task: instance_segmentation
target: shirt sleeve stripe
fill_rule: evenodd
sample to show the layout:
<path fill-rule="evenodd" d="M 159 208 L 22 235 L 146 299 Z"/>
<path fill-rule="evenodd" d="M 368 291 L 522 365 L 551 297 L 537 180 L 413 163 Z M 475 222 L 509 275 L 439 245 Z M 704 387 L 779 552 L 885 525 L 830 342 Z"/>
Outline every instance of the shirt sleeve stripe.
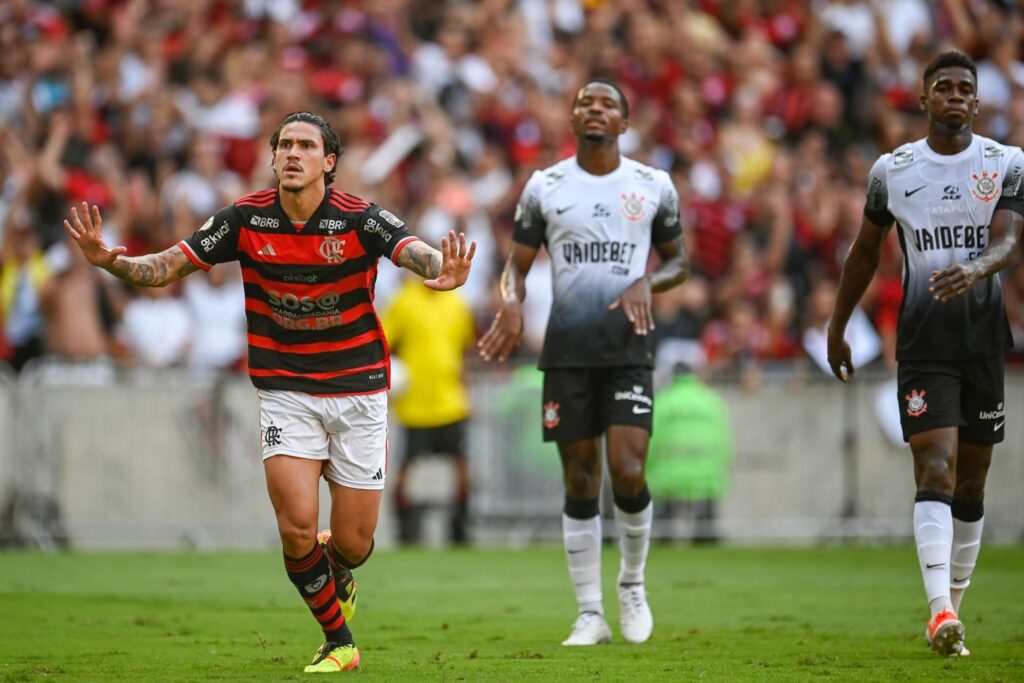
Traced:
<path fill-rule="evenodd" d="M 208 271 L 212 268 L 212 264 L 208 264 L 200 258 L 198 256 L 184 239 L 178 243 L 178 245 L 193 264 L 202 270 Z"/>
<path fill-rule="evenodd" d="M 392 252 L 390 259 L 391 261 L 395 262 L 403 249 L 414 241 L 421 241 L 419 237 L 412 235 L 414 236 L 409 236 L 401 240 L 395 247 Z"/>

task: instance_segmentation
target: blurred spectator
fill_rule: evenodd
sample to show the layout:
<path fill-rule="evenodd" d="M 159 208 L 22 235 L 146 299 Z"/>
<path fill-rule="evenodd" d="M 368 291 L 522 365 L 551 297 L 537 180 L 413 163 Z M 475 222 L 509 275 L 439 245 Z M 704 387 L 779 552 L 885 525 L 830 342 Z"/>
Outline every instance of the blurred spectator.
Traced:
<path fill-rule="evenodd" d="M 759 318 L 755 307 L 748 299 L 736 298 L 728 303 L 722 317 L 709 323 L 701 337 L 707 359 L 707 376 L 714 379 L 738 381 L 748 390 L 756 390 L 760 381 L 760 363 L 764 358 L 768 342 L 768 336 L 764 325 Z"/>
<path fill-rule="evenodd" d="M 193 338 L 193 325 L 189 310 L 184 301 L 177 297 L 174 289 L 170 287 L 141 287 L 135 289 L 133 297 L 125 305 L 117 333 L 126 353 L 126 362 L 136 367 L 157 369 L 184 366 Z"/>
<path fill-rule="evenodd" d="M 686 364 L 679 364 L 673 382 L 658 393 L 647 470 L 648 488 L 661 509 L 658 519 L 667 519 L 674 526 L 687 517 L 693 520 L 692 535 L 694 542 L 708 543 L 717 541 L 719 535 L 715 525 L 717 501 L 725 494 L 728 486 L 730 465 L 734 457 L 732 433 L 727 407 L 723 398 L 687 368 Z"/>
<path fill-rule="evenodd" d="M 188 349 L 187 366 L 201 374 L 215 373 L 227 370 L 242 371 L 245 366 L 247 351 L 246 324 L 244 300 L 245 296 L 240 270 L 236 264 L 224 264 L 204 273 L 195 273 L 183 283 L 183 298 L 189 314 L 192 339 Z"/>
<path fill-rule="evenodd" d="M 989 134 L 1003 139 L 1009 132 L 1008 110 L 1013 92 L 1024 89 L 1024 63 L 1019 59 L 1021 35 L 1020 31 L 1013 25 L 1008 25 L 997 33 L 995 41 L 989 48 L 989 57 L 978 62 L 978 90 L 980 98 L 980 107 L 979 112 L 985 119 Z"/>
<path fill-rule="evenodd" d="M 173 243 L 190 236 L 206 217 L 211 215 L 243 193 L 242 180 L 237 174 L 225 167 L 221 142 L 210 134 L 196 133 L 188 143 L 186 165 L 163 182 L 159 201 L 161 217 L 168 228 L 167 241 Z"/>
<path fill-rule="evenodd" d="M 439 244 L 451 229 L 465 233 L 466 238 L 478 242 L 473 271 L 458 295 L 465 297 L 473 309 L 480 308 L 486 303 L 489 284 L 495 276 L 494 261 L 496 257 L 493 226 L 485 207 L 480 205 L 478 197 L 484 198 L 473 192 L 474 187 L 466 176 L 454 166 L 434 167 L 435 199 L 425 210 L 416 222 L 419 236 L 431 244 Z"/>
<path fill-rule="evenodd" d="M 774 152 L 774 146 L 764 131 L 763 114 L 757 92 L 750 88 L 741 88 L 736 90 L 733 96 L 733 119 L 722 127 L 719 135 L 720 153 L 729 172 L 732 186 L 731 191 L 734 196 L 746 198 L 761 183 L 767 179 L 771 171 Z"/>
<path fill-rule="evenodd" d="M 46 321 L 46 351 L 54 361 L 81 364 L 105 361 L 117 352 L 112 335 L 120 310 L 120 285 L 113 285 L 112 279 L 91 266 L 77 247 L 72 248 L 64 241 L 50 249 L 51 260 L 56 263 L 56 273 L 43 292 L 43 310 Z"/>
<path fill-rule="evenodd" d="M 16 370 L 20 370 L 27 362 L 43 354 L 43 318 L 41 307 L 43 292 L 53 275 L 51 266 L 45 257 L 27 211 L 18 207 L 7 216 L 0 256 L 0 312 L 3 324 L 3 357 Z"/>
<path fill-rule="evenodd" d="M 835 300 L 837 286 L 834 281 L 823 279 L 816 283 L 812 289 L 804 323 L 802 340 L 804 349 L 808 355 L 824 373 L 831 374 L 827 356 L 827 327 Z M 882 344 L 868 317 L 861 308 L 857 307 L 851 316 L 845 335 L 852 349 L 856 350 L 853 359 L 854 368 L 862 368 L 878 358 L 882 351 Z"/>
<path fill-rule="evenodd" d="M 470 481 L 466 445 L 470 405 L 463 367 L 464 355 L 476 342 L 471 309 L 457 292 L 440 292 L 424 287 L 419 279 L 407 278 L 381 317 L 388 343 L 407 371 L 406 388 L 392 400 L 394 415 L 405 430 L 405 451 L 399 463 L 393 490 L 401 543 L 420 543 L 422 510 L 409 489 L 409 476 L 417 459 L 439 455 L 450 460 L 454 473 L 455 489 L 450 518 L 450 541 L 456 544 L 465 544 L 468 540 Z"/>

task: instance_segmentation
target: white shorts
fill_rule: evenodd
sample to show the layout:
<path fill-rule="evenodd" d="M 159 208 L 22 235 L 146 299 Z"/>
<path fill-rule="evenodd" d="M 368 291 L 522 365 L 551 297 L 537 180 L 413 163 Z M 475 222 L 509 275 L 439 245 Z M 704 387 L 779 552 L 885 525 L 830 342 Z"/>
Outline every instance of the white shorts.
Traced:
<path fill-rule="evenodd" d="M 344 396 L 315 396 L 299 392 L 260 389 L 256 391 L 260 402 L 260 422 L 263 459 L 278 455 L 328 461 L 324 473 L 326 479 L 343 486 L 360 489 L 378 490 L 384 487 L 387 465 L 387 394 L 383 391 L 371 394 Z"/>

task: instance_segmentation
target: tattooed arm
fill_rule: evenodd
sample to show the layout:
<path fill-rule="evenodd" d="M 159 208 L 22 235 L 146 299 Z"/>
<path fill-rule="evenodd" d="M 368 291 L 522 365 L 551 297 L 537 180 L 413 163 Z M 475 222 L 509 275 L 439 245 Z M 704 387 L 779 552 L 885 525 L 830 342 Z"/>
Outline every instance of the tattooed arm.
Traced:
<path fill-rule="evenodd" d="M 440 272 L 442 261 L 441 252 L 420 240 L 413 240 L 400 253 L 396 263 L 426 279 L 436 278 Z"/>
<path fill-rule="evenodd" d="M 138 257 L 125 257 L 125 246 L 108 247 L 102 239 L 102 221 L 98 207 L 92 205 L 91 212 L 87 204 L 83 202 L 81 216 L 76 208 L 71 208 L 71 220 L 65 220 L 64 225 L 68 234 L 78 245 L 87 259 L 94 265 L 103 268 L 123 280 L 136 285 L 162 287 L 178 280 L 198 269 L 187 257 L 182 249 L 176 245 L 162 252 Z"/>
<path fill-rule="evenodd" d="M 127 257 L 120 255 L 108 266 L 102 266 L 117 277 L 133 284 L 143 286 L 163 287 L 182 278 L 198 269 L 179 246 L 175 245 L 162 252 L 136 257 Z"/>
<path fill-rule="evenodd" d="M 462 232 L 456 237 L 455 231 L 450 231 L 447 238 L 442 238 L 440 252 L 419 240 L 414 240 L 402 249 L 397 258 L 397 264 L 410 270 L 425 278 L 424 285 L 432 289 L 443 291 L 454 289 L 464 284 L 468 277 L 476 246 L 475 241 L 469 243 L 468 248 L 465 236 Z"/>

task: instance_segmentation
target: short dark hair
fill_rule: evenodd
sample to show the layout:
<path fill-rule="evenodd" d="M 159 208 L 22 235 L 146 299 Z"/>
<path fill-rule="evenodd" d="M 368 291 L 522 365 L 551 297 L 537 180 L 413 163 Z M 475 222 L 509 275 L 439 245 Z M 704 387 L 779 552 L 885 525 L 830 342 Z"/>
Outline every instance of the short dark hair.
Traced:
<path fill-rule="evenodd" d="M 279 142 L 281 129 L 289 123 L 298 122 L 304 122 L 316 126 L 320 131 L 322 137 L 325 156 L 331 154 L 335 155 L 339 159 L 343 151 L 341 136 L 322 116 L 308 111 L 299 111 L 287 115 L 279 125 L 270 138 L 270 143 L 272 150 L 276 151 Z M 325 185 L 330 186 L 333 182 L 337 168 L 337 161 L 335 167 L 325 174 Z"/>
<path fill-rule="evenodd" d="M 977 68 L 973 60 L 965 54 L 958 51 L 947 51 L 939 55 L 931 61 L 925 69 L 923 74 L 922 81 L 924 91 L 927 92 L 931 77 L 938 71 L 945 68 L 954 67 L 960 67 L 968 70 L 972 75 L 976 83 L 977 81 Z"/>
<path fill-rule="evenodd" d="M 629 104 L 627 99 L 621 88 L 612 80 L 602 77 L 593 77 L 586 80 L 578 90 L 574 99 L 573 104 L 574 108 L 579 97 L 579 93 L 587 86 L 594 83 L 601 84 L 611 87 L 619 96 L 622 106 L 622 114 L 623 118 L 628 118 L 629 114 Z"/>

